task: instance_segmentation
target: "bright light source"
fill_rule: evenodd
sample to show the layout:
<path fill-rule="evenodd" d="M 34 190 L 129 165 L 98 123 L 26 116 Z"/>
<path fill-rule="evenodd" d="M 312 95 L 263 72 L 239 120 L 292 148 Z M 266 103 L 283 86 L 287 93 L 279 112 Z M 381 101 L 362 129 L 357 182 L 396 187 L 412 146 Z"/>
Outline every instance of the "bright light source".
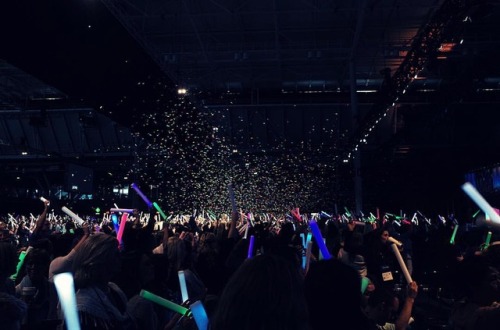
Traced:
<path fill-rule="evenodd" d="M 179 88 L 178 90 L 178 94 L 181 95 L 183 95 L 187 93 L 187 90 L 184 88 Z"/>

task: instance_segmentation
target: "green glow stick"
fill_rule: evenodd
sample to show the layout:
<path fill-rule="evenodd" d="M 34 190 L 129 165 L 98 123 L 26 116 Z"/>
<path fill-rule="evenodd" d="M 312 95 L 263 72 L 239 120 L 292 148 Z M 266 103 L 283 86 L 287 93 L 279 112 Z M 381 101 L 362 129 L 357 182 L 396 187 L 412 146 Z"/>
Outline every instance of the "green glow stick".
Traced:
<path fill-rule="evenodd" d="M 180 314 L 186 316 L 190 314 L 190 310 L 189 309 L 177 304 L 170 301 L 154 294 L 145 290 L 141 290 L 140 295 L 143 298 L 158 304 L 164 307 Z"/>
<path fill-rule="evenodd" d="M 452 235 L 450 239 L 450 244 L 454 245 L 455 243 L 455 238 L 457 233 L 458 227 L 458 225 L 459 224 L 455 225 Z"/>
<path fill-rule="evenodd" d="M 484 244 L 486 249 L 490 244 L 491 239 L 492 235 L 492 233 L 490 230 L 487 234 L 487 236 L 485 240 L 485 243 Z"/>
<path fill-rule="evenodd" d="M 346 212 L 347 213 L 345 213 L 347 217 L 351 217 L 351 213 L 349 211 L 347 207 L 344 207 L 344 208 Z"/>
<path fill-rule="evenodd" d="M 481 210 L 479 210 L 475 212 L 472 216 L 472 218 L 474 218 L 479 214 Z"/>
<path fill-rule="evenodd" d="M 166 214 L 163 211 L 160 207 L 156 202 L 153 202 L 153 205 L 155 208 L 160 214 L 165 221 L 167 218 Z"/>
<path fill-rule="evenodd" d="M 34 247 L 29 246 L 26 251 L 22 251 L 19 256 L 18 263 L 16 267 L 16 271 L 15 274 L 11 275 L 10 279 L 12 280 L 16 280 L 16 279 L 23 264 L 26 256 L 33 248 Z"/>
<path fill-rule="evenodd" d="M 370 280 L 366 277 L 362 277 L 361 280 L 361 294 L 364 294 L 370 282 Z"/>

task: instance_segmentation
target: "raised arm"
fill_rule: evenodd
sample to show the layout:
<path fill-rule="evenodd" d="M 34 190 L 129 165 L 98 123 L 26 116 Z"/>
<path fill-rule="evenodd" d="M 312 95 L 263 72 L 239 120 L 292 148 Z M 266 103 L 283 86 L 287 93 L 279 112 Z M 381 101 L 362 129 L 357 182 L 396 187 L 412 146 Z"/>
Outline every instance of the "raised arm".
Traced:
<path fill-rule="evenodd" d="M 46 216 L 50 202 L 51 201 L 46 200 L 45 202 L 44 200 L 44 209 L 42 213 L 39 216 L 35 224 L 35 228 L 33 229 L 33 233 L 40 231 L 44 224 L 46 220 Z"/>

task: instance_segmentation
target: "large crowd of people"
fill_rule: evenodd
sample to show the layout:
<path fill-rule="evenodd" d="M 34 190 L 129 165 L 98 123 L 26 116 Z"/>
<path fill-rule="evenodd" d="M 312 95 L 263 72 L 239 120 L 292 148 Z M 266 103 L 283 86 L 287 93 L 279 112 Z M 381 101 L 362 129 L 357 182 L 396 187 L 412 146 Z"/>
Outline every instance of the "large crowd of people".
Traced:
<path fill-rule="evenodd" d="M 74 279 L 78 319 L 82 329 L 199 329 L 200 325 L 191 313 L 181 313 L 156 303 L 142 294 L 146 291 L 189 309 L 194 302 L 201 302 L 208 316 L 208 329 L 304 329 L 497 329 L 500 322 L 500 244 L 496 243 L 494 229 L 458 221 L 452 217 L 427 218 L 419 212 L 410 217 L 387 213 L 381 216 L 357 216 L 350 213 L 330 215 L 324 212 L 302 215 L 296 210 L 283 215 L 233 212 L 229 215 L 202 213 L 167 218 L 152 212 L 146 215 L 132 209 L 126 217 L 117 212 L 82 222 L 64 214 L 49 213 L 50 201 L 46 200 L 39 216 L 11 214 L 0 217 L 0 329 L 68 329 L 54 283 L 54 276 L 70 271 Z M 319 226 L 321 237 L 311 235 L 311 221 Z M 180 270 L 185 278 L 186 293 L 179 279 Z"/>

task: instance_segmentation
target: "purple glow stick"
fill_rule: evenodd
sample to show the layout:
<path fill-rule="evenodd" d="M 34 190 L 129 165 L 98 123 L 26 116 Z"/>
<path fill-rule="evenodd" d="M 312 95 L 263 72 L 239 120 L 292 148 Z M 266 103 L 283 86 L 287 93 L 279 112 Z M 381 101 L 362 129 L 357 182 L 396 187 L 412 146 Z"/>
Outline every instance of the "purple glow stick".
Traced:
<path fill-rule="evenodd" d="M 110 212 L 120 212 L 133 213 L 134 209 L 128 209 L 116 208 L 112 208 L 111 207 Z"/>
<path fill-rule="evenodd" d="M 247 257 L 248 259 L 253 257 L 253 251 L 255 238 L 254 235 L 251 235 L 249 243 L 248 252 Z"/>
<path fill-rule="evenodd" d="M 135 183 L 132 183 L 131 186 L 139 195 L 142 198 L 149 208 L 151 208 L 153 204 L 152 203 L 142 192 Z"/>
<path fill-rule="evenodd" d="M 320 249 L 324 259 L 326 260 L 331 259 L 331 256 L 323 240 L 323 238 L 320 231 L 316 221 L 312 220 L 309 224 L 313 235 L 314 236 L 319 248 Z"/>

